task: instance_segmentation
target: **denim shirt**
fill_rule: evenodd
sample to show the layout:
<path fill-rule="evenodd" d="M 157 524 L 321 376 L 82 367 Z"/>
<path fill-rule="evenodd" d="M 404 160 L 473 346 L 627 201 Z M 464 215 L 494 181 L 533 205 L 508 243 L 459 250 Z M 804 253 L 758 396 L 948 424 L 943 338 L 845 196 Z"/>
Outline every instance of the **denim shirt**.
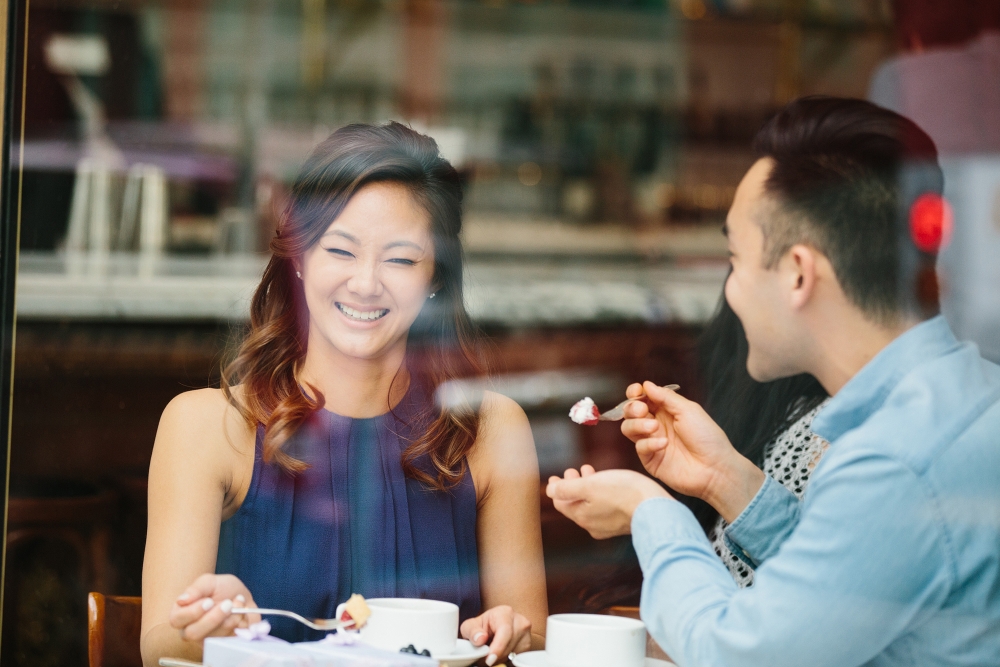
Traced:
<path fill-rule="evenodd" d="M 738 589 L 689 510 L 675 500 L 660 498 L 642 502 L 632 518 L 633 541 L 644 573 L 641 615 L 652 635 L 680 667 L 709 666 L 770 667 L 1000 665 L 1000 368 L 982 359 L 973 345 L 958 343 L 941 317 L 916 325 L 886 347 L 838 392 L 813 422 L 813 430 L 831 443 L 801 501 L 769 477 L 750 504 L 726 531 L 735 552 L 757 567 L 754 587 Z"/>

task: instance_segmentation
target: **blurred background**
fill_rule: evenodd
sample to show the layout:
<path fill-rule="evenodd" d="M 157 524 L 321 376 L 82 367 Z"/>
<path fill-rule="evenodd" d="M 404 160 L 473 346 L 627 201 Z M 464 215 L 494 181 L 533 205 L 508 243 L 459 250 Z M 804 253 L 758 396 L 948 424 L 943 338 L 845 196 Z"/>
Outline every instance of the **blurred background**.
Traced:
<path fill-rule="evenodd" d="M 497 345 L 501 367 L 497 385 L 529 413 L 544 478 L 569 466 L 639 467 L 632 448 L 613 424 L 579 428 L 565 417 L 570 405 L 585 394 L 610 407 L 632 379 L 679 383 L 695 399 L 701 391 L 693 343 L 717 304 L 728 266 L 721 225 L 742 173 L 753 163 L 749 142 L 768 115 L 796 96 L 817 93 L 867 98 L 913 116 L 940 144 L 956 219 L 955 238 L 942 259 L 945 311 L 958 333 L 1000 360 L 1000 57 L 1000 3 L 990 0 L 125 0 L 22 0 L 10 4 L 11 109 L 23 108 L 23 142 L 12 140 L 10 179 L 20 187 L 20 253 L 2 663 L 38 667 L 86 664 L 86 591 L 139 596 L 145 525 L 146 471 L 160 412 L 174 394 L 218 383 L 219 363 L 240 335 L 289 184 L 311 148 L 343 123 L 400 120 L 434 137 L 466 181 L 467 304 Z M 635 563 L 629 540 L 594 541 L 554 511 L 540 491 L 551 611 L 568 611 L 594 604 L 594 594 L 637 600 L 636 581 L 617 576 Z"/>

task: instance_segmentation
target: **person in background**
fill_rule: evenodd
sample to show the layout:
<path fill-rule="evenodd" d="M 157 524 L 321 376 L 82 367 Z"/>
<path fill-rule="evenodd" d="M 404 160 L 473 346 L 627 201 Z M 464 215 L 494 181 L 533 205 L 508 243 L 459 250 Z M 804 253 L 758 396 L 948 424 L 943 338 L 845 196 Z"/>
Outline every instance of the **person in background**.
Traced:
<path fill-rule="evenodd" d="M 754 585 L 740 590 L 720 563 L 694 516 L 653 480 L 633 471 L 584 469 L 551 479 L 547 490 L 557 508 L 597 537 L 631 533 L 645 575 L 640 613 L 652 635 L 678 665 L 811 666 L 995 665 L 1000 651 L 1000 446 L 1000 367 L 983 359 L 973 345 L 958 343 L 944 319 L 928 312 L 922 281 L 933 259 L 917 242 L 909 215 L 919 202 L 939 202 L 942 180 L 932 140 L 913 122 L 865 101 L 814 97 L 792 101 L 755 138 L 756 161 L 741 181 L 726 221 L 732 268 L 724 294 L 747 332 L 749 374 L 760 382 L 809 372 L 832 397 L 811 426 L 830 443 L 801 500 L 735 450 L 726 435 L 699 405 L 652 383 L 630 386 L 623 432 L 634 441 L 644 468 L 671 488 L 709 502 L 729 524 L 726 534 L 740 558 L 756 566 Z"/>
<path fill-rule="evenodd" d="M 813 432 L 810 427 L 815 416 L 828 400 L 828 394 L 813 376 L 802 374 L 761 383 L 753 379 L 747 371 L 748 344 L 742 325 L 723 295 L 716 313 L 700 337 L 698 349 L 701 371 L 706 384 L 705 411 L 721 427 L 736 450 L 801 499 L 810 477 L 828 445 L 827 441 Z M 712 506 L 694 498 L 693 512 L 706 531 L 714 549 L 741 588 L 753 584 L 753 566 L 736 556 L 725 538 L 726 521 Z"/>
<path fill-rule="evenodd" d="M 337 605 L 356 592 L 368 597 L 418 597 L 451 601 L 460 607 L 461 633 L 477 647 L 489 643 L 488 666 L 515 650 L 542 646 L 547 603 L 539 517 L 537 460 L 526 415 L 512 400 L 488 391 L 481 404 L 440 407 L 434 393 L 446 381 L 480 371 L 479 341 L 463 305 L 460 178 L 454 168 L 440 156 L 435 141 L 398 124 L 344 126 L 319 145 L 305 163 L 271 245 L 273 254 L 252 301 L 250 331 L 224 374 L 222 387 L 182 393 L 165 408 L 159 425 L 149 470 L 149 522 L 143 573 L 142 656 L 150 667 L 164 656 L 199 658 L 204 637 L 230 634 L 248 619 L 232 608 L 261 606 L 290 610 L 311 618 L 333 618 Z M 292 642 L 323 637 L 288 619 L 271 616 L 273 634 Z"/>

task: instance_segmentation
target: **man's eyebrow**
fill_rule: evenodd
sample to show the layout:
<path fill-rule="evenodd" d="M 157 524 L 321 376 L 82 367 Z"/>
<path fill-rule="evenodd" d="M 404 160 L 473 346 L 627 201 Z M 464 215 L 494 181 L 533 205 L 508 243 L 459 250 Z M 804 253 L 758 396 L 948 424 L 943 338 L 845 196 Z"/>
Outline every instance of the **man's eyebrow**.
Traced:
<path fill-rule="evenodd" d="M 340 230 L 330 230 L 323 235 L 324 237 L 334 235 L 340 236 L 356 244 L 360 244 L 359 243 L 358 239 L 352 235 L 344 231 Z"/>
<path fill-rule="evenodd" d="M 407 247 L 415 249 L 419 251 L 423 251 L 423 247 L 416 243 L 411 241 L 400 240 L 398 241 L 390 242 L 384 246 L 384 250 L 392 249 L 398 247 Z"/>

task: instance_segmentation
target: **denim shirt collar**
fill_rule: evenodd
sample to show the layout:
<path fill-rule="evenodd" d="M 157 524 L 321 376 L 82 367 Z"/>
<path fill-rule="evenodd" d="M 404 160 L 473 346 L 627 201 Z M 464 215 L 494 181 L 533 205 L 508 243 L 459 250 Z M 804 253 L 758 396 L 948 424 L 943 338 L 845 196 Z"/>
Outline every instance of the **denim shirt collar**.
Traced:
<path fill-rule="evenodd" d="M 882 406 L 887 397 L 905 375 L 917 365 L 942 355 L 959 345 L 945 319 L 940 315 L 921 323 L 906 331 L 883 349 L 843 386 L 813 421 L 811 429 L 829 442 L 863 423 Z"/>

